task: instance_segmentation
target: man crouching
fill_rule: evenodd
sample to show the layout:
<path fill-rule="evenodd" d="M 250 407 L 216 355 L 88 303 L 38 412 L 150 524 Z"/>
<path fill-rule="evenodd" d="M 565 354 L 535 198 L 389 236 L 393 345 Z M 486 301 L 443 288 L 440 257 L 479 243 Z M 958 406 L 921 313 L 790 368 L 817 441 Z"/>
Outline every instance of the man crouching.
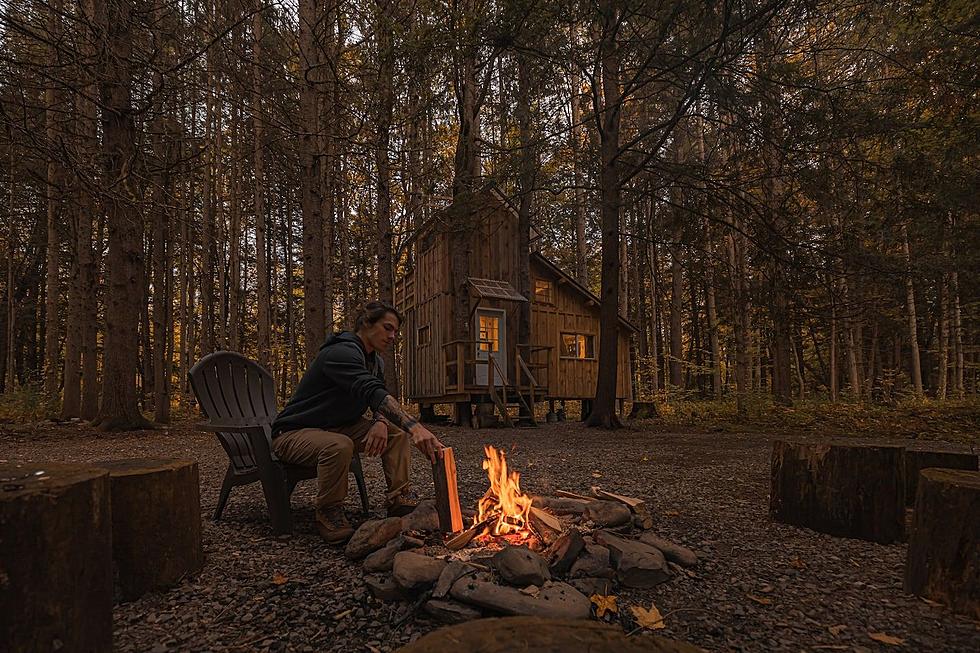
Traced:
<path fill-rule="evenodd" d="M 381 356 L 392 344 L 401 323 L 401 316 L 392 305 L 374 300 L 366 304 L 356 319 L 354 332 L 341 332 L 330 336 L 304 374 L 291 399 L 278 415 L 273 425 L 273 451 L 283 463 L 317 467 L 316 524 L 321 537 L 329 544 L 342 544 L 352 536 L 353 530 L 342 509 L 347 492 L 350 461 L 355 450 L 369 456 L 380 455 L 387 484 L 386 503 L 388 516 L 404 516 L 416 508 L 416 502 L 408 496 L 411 450 L 409 444 L 414 444 L 433 464 L 442 454 L 443 445 L 431 432 L 402 410 L 397 400 L 388 393 L 384 381 L 384 364 Z M 363 416 L 368 406 L 372 410 L 373 420 Z"/>

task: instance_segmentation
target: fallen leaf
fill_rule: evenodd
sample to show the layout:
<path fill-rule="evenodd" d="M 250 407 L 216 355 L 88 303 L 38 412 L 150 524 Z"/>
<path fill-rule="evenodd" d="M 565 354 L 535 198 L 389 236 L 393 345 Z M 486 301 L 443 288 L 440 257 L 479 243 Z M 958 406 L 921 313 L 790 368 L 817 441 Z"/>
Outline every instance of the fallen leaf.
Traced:
<path fill-rule="evenodd" d="M 538 586 L 534 585 L 530 585 L 519 589 L 520 592 L 526 595 L 530 596 L 535 597 L 539 594 L 540 590 Z"/>
<path fill-rule="evenodd" d="M 760 592 L 765 593 L 770 593 L 774 590 L 773 586 L 766 584 L 759 589 Z"/>
<path fill-rule="evenodd" d="M 791 559 L 789 565 L 797 569 L 802 570 L 808 566 L 798 557 Z"/>
<path fill-rule="evenodd" d="M 868 633 L 868 635 L 871 639 L 890 646 L 899 646 L 904 645 L 905 641 L 904 639 L 886 634 L 882 632 L 878 632 L 876 633 Z"/>
<path fill-rule="evenodd" d="M 597 472 L 592 472 L 592 477 L 597 478 L 601 478 L 601 474 Z"/>
<path fill-rule="evenodd" d="M 273 584 L 278 585 L 282 585 L 288 582 L 287 577 L 279 573 L 275 573 L 272 580 Z"/>
<path fill-rule="evenodd" d="M 764 597 L 758 597 L 750 594 L 746 594 L 749 599 L 762 605 L 768 605 L 772 604 L 772 600 Z"/>
<path fill-rule="evenodd" d="M 674 517 L 679 516 L 680 513 L 678 511 L 670 510 L 669 511 L 665 511 L 663 514 L 666 516 Z"/>
<path fill-rule="evenodd" d="M 350 609 L 343 611 L 332 616 L 335 620 L 339 620 L 344 618 L 348 616 L 353 613 L 353 609 Z"/>
<path fill-rule="evenodd" d="M 616 596 L 611 595 L 605 596 L 597 594 L 590 595 L 591 602 L 595 605 L 597 618 L 601 618 L 608 612 L 614 614 L 618 612 L 616 601 Z"/>
<path fill-rule="evenodd" d="M 651 608 L 647 609 L 640 606 L 631 606 L 631 611 L 635 617 L 638 625 L 641 627 L 653 630 L 665 629 L 664 618 L 655 605 L 651 604 Z"/>
<path fill-rule="evenodd" d="M 846 630 L 847 626 L 842 624 L 838 624 L 840 625 L 836 625 L 828 627 L 828 630 L 832 635 L 837 636 L 843 631 Z"/>

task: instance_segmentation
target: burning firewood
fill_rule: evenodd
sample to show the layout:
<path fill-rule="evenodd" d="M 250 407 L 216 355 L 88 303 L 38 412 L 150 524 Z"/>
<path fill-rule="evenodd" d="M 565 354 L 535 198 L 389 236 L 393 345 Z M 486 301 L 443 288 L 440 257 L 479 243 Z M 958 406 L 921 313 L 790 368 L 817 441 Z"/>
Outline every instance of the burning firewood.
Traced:
<path fill-rule="evenodd" d="M 463 548 L 490 526 L 491 521 L 497 518 L 498 514 L 495 513 L 477 522 L 472 526 L 455 535 L 446 542 L 446 547 L 451 550 L 455 551 Z"/>

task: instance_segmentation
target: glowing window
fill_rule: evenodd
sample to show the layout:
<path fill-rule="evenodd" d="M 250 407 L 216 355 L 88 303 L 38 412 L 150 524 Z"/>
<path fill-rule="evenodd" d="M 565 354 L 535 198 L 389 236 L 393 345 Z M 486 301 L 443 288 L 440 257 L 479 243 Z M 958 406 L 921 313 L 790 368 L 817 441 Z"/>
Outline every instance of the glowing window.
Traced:
<path fill-rule="evenodd" d="M 540 279 L 534 279 L 534 301 L 541 303 L 553 303 L 553 286 L 552 281 Z"/>
<path fill-rule="evenodd" d="M 499 352 L 499 316 L 480 314 L 479 319 L 479 351 L 484 352 Z"/>
<path fill-rule="evenodd" d="M 586 360 L 595 358 L 594 343 L 594 335 L 588 334 L 561 333 L 561 357 Z"/>

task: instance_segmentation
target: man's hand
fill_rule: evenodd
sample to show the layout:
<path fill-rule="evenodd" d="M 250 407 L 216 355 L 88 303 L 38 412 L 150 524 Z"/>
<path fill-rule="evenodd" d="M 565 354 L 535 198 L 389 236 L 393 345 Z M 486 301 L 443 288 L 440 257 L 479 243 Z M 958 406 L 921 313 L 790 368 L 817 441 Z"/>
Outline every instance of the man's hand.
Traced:
<path fill-rule="evenodd" d="M 436 464 L 437 458 L 442 458 L 444 445 L 426 428 L 420 424 L 416 423 L 409 432 L 411 436 L 413 445 L 417 448 L 429 459 L 432 464 Z"/>
<path fill-rule="evenodd" d="M 382 454 L 387 446 L 388 436 L 388 428 L 386 423 L 377 420 L 370 428 L 365 437 L 364 450 L 364 454 L 369 457 L 378 456 Z"/>

